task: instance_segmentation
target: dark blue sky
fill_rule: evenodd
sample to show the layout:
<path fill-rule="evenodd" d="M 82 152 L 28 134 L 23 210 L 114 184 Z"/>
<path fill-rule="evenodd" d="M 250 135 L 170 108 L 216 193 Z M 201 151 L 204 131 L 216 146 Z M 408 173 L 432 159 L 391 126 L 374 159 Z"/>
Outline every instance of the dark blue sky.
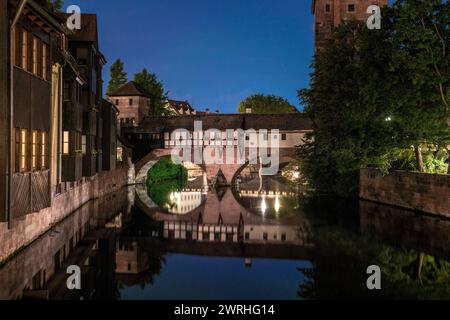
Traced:
<path fill-rule="evenodd" d="M 199 111 L 208 108 L 228 113 L 235 112 L 239 101 L 249 95 L 256 93 L 275 94 L 285 97 L 298 108 L 297 90 L 309 85 L 309 66 L 312 60 L 313 48 L 313 19 L 310 9 L 310 0 L 157 0 L 135 0 L 119 1 L 97 0 L 66 0 L 65 4 L 78 4 L 84 13 L 98 13 L 99 31 L 101 49 L 107 58 L 108 64 L 104 70 L 105 86 L 109 79 L 109 66 L 117 58 L 123 59 L 130 81 L 134 73 L 145 67 L 159 76 L 172 99 L 189 100 Z"/>

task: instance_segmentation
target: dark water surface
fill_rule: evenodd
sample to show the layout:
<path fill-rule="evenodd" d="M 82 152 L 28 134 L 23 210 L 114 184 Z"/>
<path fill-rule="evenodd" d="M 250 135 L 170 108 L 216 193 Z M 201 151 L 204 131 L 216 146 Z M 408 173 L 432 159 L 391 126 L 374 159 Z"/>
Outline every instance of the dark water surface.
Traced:
<path fill-rule="evenodd" d="M 160 195 L 167 203 L 153 202 L 144 186 L 130 188 L 85 206 L 27 248 L 0 269 L 0 299 L 40 298 L 61 299 L 257 299 L 314 299 L 379 298 L 450 299 L 450 221 L 368 202 L 346 203 L 333 199 L 311 199 L 279 177 L 264 178 L 261 182 L 252 175 L 244 176 L 233 190 L 228 188 L 208 190 L 192 181 L 189 188 L 179 191 L 164 190 Z M 68 265 L 80 265 L 83 274 L 82 289 L 74 291 L 66 290 L 66 270 Z M 368 291 L 366 268 L 371 265 L 378 265 L 382 271 L 382 290 Z"/>

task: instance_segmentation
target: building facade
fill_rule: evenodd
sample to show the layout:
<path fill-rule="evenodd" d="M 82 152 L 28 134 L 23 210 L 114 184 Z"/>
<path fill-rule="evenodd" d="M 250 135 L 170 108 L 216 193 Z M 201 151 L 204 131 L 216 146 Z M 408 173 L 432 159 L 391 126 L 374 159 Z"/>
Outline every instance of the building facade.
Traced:
<path fill-rule="evenodd" d="M 51 207 L 55 198 L 87 177 L 91 177 L 102 171 L 104 163 L 107 170 L 115 170 L 117 129 L 116 122 L 117 110 L 108 103 L 103 105 L 101 68 L 106 62 L 98 47 L 96 15 L 82 15 L 82 30 L 72 32 L 65 27 L 66 15 L 55 13 L 45 0 L 0 0 L 0 214 L 0 222 L 10 222 L 16 219 Z M 103 147 L 108 151 L 103 162 Z"/>
<path fill-rule="evenodd" d="M 109 94 L 109 101 L 116 106 L 119 111 L 119 122 L 122 127 L 136 127 L 144 118 L 144 117 L 149 115 L 149 107 L 150 97 L 146 94 L 144 89 L 137 83 L 133 81 L 130 81 L 113 92 Z"/>
<path fill-rule="evenodd" d="M 177 115 L 195 115 L 196 111 L 190 104 L 186 99 L 186 101 L 170 100 L 170 98 L 167 102 L 166 107 L 168 109 L 172 112 Z"/>
<path fill-rule="evenodd" d="M 333 29 L 345 21 L 355 19 L 355 20 L 366 21 L 371 14 L 372 13 L 367 13 L 367 9 L 372 5 L 384 6 L 388 5 L 388 0 L 312 0 L 312 12 L 314 16 L 314 26 L 315 48 L 315 52 L 322 50 L 325 45 L 326 40 L 330 37 Z"/>
<path fill-rule="evenodd" d="M 81 23 L 82 26 L 80 30 L 75 30 L 68 35 L 68 46 L 70 54 L 74 57 L 80 69 L 80 73 L 86 82 L 80 93 L 80 99 L 83 107 L 82 112 L 82 130 L 81 141 L 77 143 L 81 146 L 81 150 L 83 161 L 83 176 L 87 177 L 91 177 L 102 171 L 103 155 L 101 138 L 103 134 L 101 112 L 103 93 L 102 67 L 106 64 L 106 60 L 99 48 L 99 42 L 97 24 L 97 16 L 94 14 L 81 14 Z M 68 18 L 68 14 L 57 14 L 64 20 Z"/>
<path fill-rule="evenodd" d="M 65 28 L 46 6 L 45 1 L 2 1 L 2 27 L 3 54 L 8 55 L 1 67 L 6 68 L 7 79 L 2 88 L 6 93 L 7 101 L 1 105 L 3 118 L 6 122 L 4 133 L 6 149 L 1 154 L 3 167 L 1 171 L 8 173 L 1 184 L 5 186 L 2 195 L 5 206 L 6 220 L 20 217 L 32 212 L 36 212 L 51 206 L 51 199 L 61 181 L 61 163 L 60 134 L 62 110 L 61 89 L 63 69 L 66 59 L 66 48 L 64 40 Z"/>

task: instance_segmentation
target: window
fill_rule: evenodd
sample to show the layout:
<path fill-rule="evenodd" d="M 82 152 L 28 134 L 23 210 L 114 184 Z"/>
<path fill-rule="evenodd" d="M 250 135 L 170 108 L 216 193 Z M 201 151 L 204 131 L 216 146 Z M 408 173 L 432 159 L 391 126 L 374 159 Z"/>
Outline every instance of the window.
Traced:
<path fill-rule="evenodd" d="M 21 63 L 22 68 L 29 71 L 29 35 L 28 31 L 24 30 L 22 30 L 22 56 L 21 54 L 22 61 L 22 65 Z"/>
<path fill-rule="evenodd" d="M 70 135 L 69 131 L 64 131 L 63 134 L 63 154 L 65 155 L 69 155 L 70 151 Z"/>
<path fill-rule="evenodd" d="M 27 166 L 27 140 L 28 130 L 26 129 L 21 129 L 21 133 L 20 136 L 21 140 L 20 147 L 20 172 L 24 172 L 27 171 L 28 167 Z"/>
<path fill-rule="evenodd" d="M 348 7 L 348 12 L 354 12 L 355 10 L 355 5 L 353 4 L 349 4 Z"/>
<path fill-rule="evenodd" d="M 38 148 L 39 132 L 36 130 L 34 130 L 32 134 L 32 162 L 31 167 L 32 171 L 34 171 L 38 169 Z"/>
<path fill-rule="evenodd" d="M 268 234 L 269 233 L 265 232 L 263 234 L 263 240 L 266 241 L 268 240 Z"/>
<path fill-rule="evenodd" d="M 48 45 L 44 44 L 43 43 L 42 60 L 42 75 L 43 79 L 48 80 Z"/>
<path fill-rule="evenodd" d="M 287 134 L 282 134 L 282 140 L 285 141 L 287 140 Z"/>
<path fill-rule="evenodd" d="M 37 76 L 38 74 L 38 39 L 35 37 L 33 37 L 33 48 L 32 52 L 33 70 L 33 74 Z"/>
<path fill-rule="evenodd" d="M 87 142 L 86 135 L 82 135 L 81 148 L 83 156 L 84 155 L 86 155 L 87 146 L 86 145 Z"/>
<path fill-rule="evenodd" d="M 132 106 L 133 104 L 133 99 L 129 99 L 129 105 Z"/>
<path fill-rule="evenodd" d="M 326 12 L 330 12 L 331 10 L 331 5 L 330 4 L 326 4 L 325 10 Z"/>
<path fill-rule="evenodd" d="M 46 170 L 49 168 L 48 161 L 49 150 L 48 145 L 48 136 L 47 132 L 43 131 L 41 134 L 41 168 L 42 170 Z"/>
<path fill-rule="evenodd" d="M 118 107 L 119 103 L 119 99 L 116 99 L 115 102 L 115 103 Z"/>

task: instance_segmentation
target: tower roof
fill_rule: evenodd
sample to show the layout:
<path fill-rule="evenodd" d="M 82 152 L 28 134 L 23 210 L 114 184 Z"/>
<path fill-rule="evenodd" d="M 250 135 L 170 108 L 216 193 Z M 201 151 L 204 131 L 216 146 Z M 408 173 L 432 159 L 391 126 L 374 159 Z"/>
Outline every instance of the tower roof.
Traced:
<path fill-rule="evenodd" d="M 149 98 L 148 94 L 145 91 L 139 84 L 133 81 L 130 81 L 116 90 L 109 94 L 110 97 L 114 97 L 135 96 L 140 96 Z"/>

